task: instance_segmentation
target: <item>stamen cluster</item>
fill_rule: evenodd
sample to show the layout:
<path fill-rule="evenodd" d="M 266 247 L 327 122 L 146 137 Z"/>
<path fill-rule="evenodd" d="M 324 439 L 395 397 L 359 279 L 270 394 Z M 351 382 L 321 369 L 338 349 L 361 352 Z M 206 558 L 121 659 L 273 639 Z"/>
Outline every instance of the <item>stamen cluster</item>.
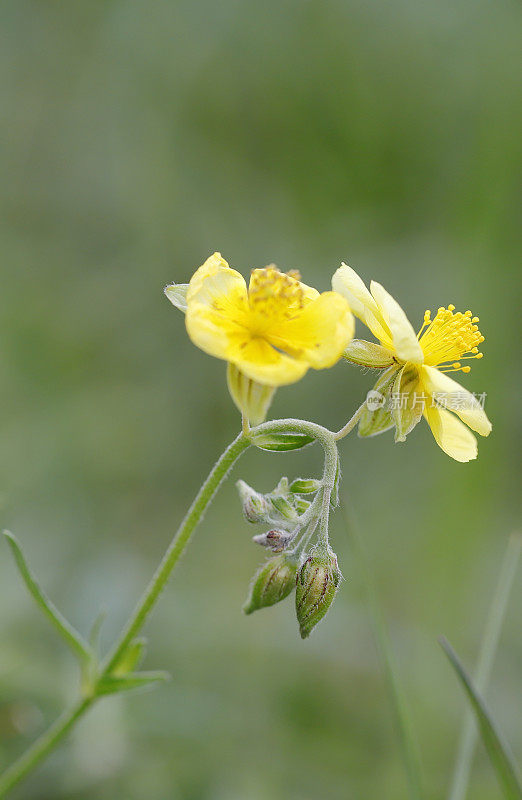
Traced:
<path fill-rule="evenodd" d="M 263 316 L 272 317 L 277 315 L 289 319 L 298 311 L 302 309 L 304 304 L 304 293 L 300 281 L 300 273 L 296 270 L 292 270 L 287 273 L 282 272 L 272 265 L 262 269 L 256 269 L 252 271 L 248 295 L 250 307 L 253 311 L 260 312 Z"/>
<path fill-rule="evenodd" d="M 478 346 L 485 340 L 478 328 L 479 317 L 473 317 L 470 310 L 455 313 L 455 306 L 450 304 L 447 308 L 439 307 L 435 317 L 432 321 L 430 309 L 425 311 L 423 324 L 418 335 L 419 341 L 424 353 L 426 364 L 430 366 L 446 365 L 448 367 L 440 371 L 462 371 L 467 374 L 472 367 L 460 365 L 462 360 L 475 358 L 480 359 L 484 355 L 478 351 Z"/>

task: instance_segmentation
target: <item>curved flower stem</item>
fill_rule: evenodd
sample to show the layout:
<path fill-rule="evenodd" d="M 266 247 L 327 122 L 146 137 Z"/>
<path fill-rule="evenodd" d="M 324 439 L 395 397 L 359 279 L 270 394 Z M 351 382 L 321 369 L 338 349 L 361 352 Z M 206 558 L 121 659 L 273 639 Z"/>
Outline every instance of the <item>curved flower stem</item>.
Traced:
<path fill-rule="evenodd" d="M 298 419 L 288 418 L 289 419 L 274 420 L 262 424 L 251 430 L 251 434 L 258 433 L 281 432 L 299 432 L 314 438 L 319 441 L 323 448 L 325 456 L 325 465 L 323 477 L 323 484 L 332 490 L 335 484 L 335 480 L 337 468 L 337 448 L 335 443 L 336 435 L 331 431 L 318 424 Z"/>
<path fill-rule="evenodd" d="M 223 453 L 204 482 L 148 586 L 102 668 L 100 678 L 108 674 L 117 663 L 134 637 L 140 630 L 155 604 L 173 569 L 184 550 L 194 529 L 202 517 L 212 498 L 234 463 L 250 445 L 249 440 L 241 433 Z M 2 798 L 50 753 L 96 700 L 96 686 L 88 696 L 81 697 L 73 707 L 62 715 L 17 761 L 0 776 L 0 798 Z"/>
<path fill-rule="evenodd" d="M 335 440 L 337 441 L 343 438 L 351 432 L 359 420 L 366 406 L 366 399 L 356 411 L 347 423 L 337 432 L 333 435 Z"/>
<path fill-rule="evenodd" d="M 241 433 L 222 454 L 199 491 L 156 571 L 118 640 L 102 667 L 102 676 L 110 673 L 130 643 L 142 627 L 166 584 L 174 567 L 187 545 L 193 531 L 223 480 L 236 460 L 250 445 L 249 440 Z"/>
<path fill-rule="evenodd" d="M 156 603 L 176 564 L 186 547 L 195 528 L 198 524 L 217 490 L 238 458 L 251 444 L 251 438 L 254 433 L 288 432 L 300 432 L 320 442 L 323 448 L 325 458 L 322 491 L 321 528 L 327 527 L 330 496 L 335 485 L 338 459 L 338 454 L 335 440 L 349 432 L 353 419 L 337 435 L 317 424 L 297 419 L 285 419 L 266 422 L 251 430 L 243 421 L 243 430 L 222 454 L 204 482 L 164 555 L 154 575 L 115 644 L 103 664 L 92 686 L 77 701 L 73 706 L 54 722 L 48 730 L 10 767 L 0 777 L 0 798 L 2 798 L 43 760 L 59 743 L 76 723 L 97 700 L 97 682 L 110 674 L 144 624 Z M 312 528 L 318 523 L 312 518 Z M 362 411 L 363 405 L 354 417 Z"/>

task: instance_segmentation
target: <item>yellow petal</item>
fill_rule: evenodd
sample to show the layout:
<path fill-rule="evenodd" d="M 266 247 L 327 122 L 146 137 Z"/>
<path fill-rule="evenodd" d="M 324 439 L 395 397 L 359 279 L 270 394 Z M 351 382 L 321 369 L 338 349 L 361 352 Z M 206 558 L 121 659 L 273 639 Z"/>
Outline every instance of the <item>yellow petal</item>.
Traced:
<path fill-rule="evenodd" d="M 439 404 L 457 414 L 464 423 L 482 436 L 488 436 L 492 428 L 491 424 L 483 408 L 476 398 L 456 381 L 434 367 L 428 366 L 422 366 L 422 381 L 426 392 L 435 396 Z"/>
<path fill-rule="evenodd" d="M 343 262 L 341 266 L 334 274 L 332 281 L 333 290 L 344 296 L 347 300 L 353 313 L 358 317 L 385 346 L 391 345 L 391 335 L 388 329 L 376 302 L 362 280 L 354 270 Z"/>
<path fill-rule="evenodd" d="M 187 293 L 186 327 L 190 338 L 195 344 L 210 355 L 228 360 L 227 354 L 231 341 L 237 339 L 243 340 L 249 336 L 244 327 L 247 309 L 247 297 L 245 281 L 239 273 L 229 267 L 217 252 L 208 259 L 203 266 L 199 268 L 191 279 Z"/>
<path fill-rule="evenodd" d="M 473 435 L 464 424 L 448 411 L 437 407 L 432 407 L 429 402 L 425 406 L 424 415 L 431 429 L 437 443 L 446 454 L 460 462 L 467 462 L 477 457 L 477 442 Z"/>
<path fill-rule="evenodd" d="M 396 354 L 401 360 L 408 361 L 418 364 L 423 363 L 424 355 L 414 330 L 404 311 L 394 298 L 379 283 L 372 281 L 370 285 L 371 292 L 377 304 L 382 315 L 390 330 Z"/>
<path fill-rule="evenodd" d="M 274 346 L 317 369 L 331 367 L 337 362 L 353 336 L 355 324 L 347 301 L 338 292 L 325 292 L 311 302 L 295 317 L 272 326 L 267 333 L 267 338 Z"/>
<path fill-rule="evenodd" d="M 196 270 L 190 281 L 186 297 L 187 305 L 196 299 L 200 302 L 211 304 L 216 294 L 220 294 L 234 290 L 241 291 L 246 295 L 246 286 L 243 276 L 238 272 L 230 268 L 225 260 L 216 252 L 206 260 L 202 266 Z"/>
<path fill-rule="evenodd" d="M 344 296 L 347 300 L 353 313 L 364 322 L 364 318 L 365 309 L 368 308 L 376 315 L 378 314 L 378 309 L 374 299 L 370 293 L 362 280 L 354 270 L 343 262 L 340 268 L 337 269 L 332 278 L 332 289 Z"/>
<path fill-rule="evenodd" d="M 276 350 L 263 338 L 251 338 L 244 341 L 237 340 L 228 348 L 228 360 L 235 364 L 242 373 L 254 381 L 271 386 L 279 386 L 294 383 L 304 376 L 309 366 L 305 361 L 299 361 Z"/>
<path fill-rule="evenodd" d="M 210 355 L 223 359 L 228 360 L 228 351 L 230 344 L 230 336 L 233 323 L 225 325 L 223 315 L 203 303 L 191 303 L 187 309 L 185 320 L 188 334 L 193 343 Z"/>

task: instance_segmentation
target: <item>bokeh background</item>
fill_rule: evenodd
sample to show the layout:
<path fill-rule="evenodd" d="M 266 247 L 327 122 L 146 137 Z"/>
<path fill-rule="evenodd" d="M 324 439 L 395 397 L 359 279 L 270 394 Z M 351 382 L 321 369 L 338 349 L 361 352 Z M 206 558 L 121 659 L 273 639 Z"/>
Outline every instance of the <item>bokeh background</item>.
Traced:
<path fill-rule="evenodd" d="M 484 392 L 494 430 L 474 464 L 455 464 L 437 448 L 424 424 L 397 447 L 390 432 L 367 442 L 352 436 L 343 443 L 343 497 L 361 532 L 413 716 L 429 799 L 445 797 L 465 701 L 436 640 L 444 633 L 472 667 L 508 536 L 518 526 L 520 387 L 517 377 L 520 322 L 520 169 L 522 162 L 521 6 L 512 0 L 396 0 L 290 0 L 255 3 L 233 0 L 78 0 L 6 0 L 0 9 L 2 124 L 0 343 L 0 518 L 23 542 L 28 558 L 52 597 L 85 632 L 102 606 L 108 611 L 102 639 L 106 648 L 129 612 L 212 462 L 237 431 L 239 420 L 226 391 L 224 365 L 195 349 L 187 339 L 183 318 L 161 294 L 166 282 L 185 281 L 214 249 L 244 273 L 273 261 L 325 291 L 341 259 L 385 285 L 420 323 L 424 310 L 451 302 L 480 316 L 486 356 L 463 381 L 473 391 Z M 304 643 L 299 639 L 291 601 L 246 619 L 240 612 L 250 578 L 263 556 L 242 519 L 232 479 L 215 501 L 147 628 L 150 644 L 145 667 L 169 669 L 173 681 L 154 692 L 105 701 L 86 718 L 68 742 L 12 796 L 24 800 L 316 800 L 403 800 L 406 783 L 357 563 L 340 513 L 332 521 L 332 536 L 346 579 L 326 622 Z M 4 543 L 0 549 L 0 762 L 7 765 L 75 694 L 76 674 L 71 657 L 28 598 Z M 339 428 L 359 403 L 374 379 L 345 363 L 277 392 L 273 416 L 299 416 Z M 517 580 L 488 697 L 514 752 L 522 758 L 520 616 L 522 585 Z M 233 474 L 269 491 L 281 476 L 317 474 L 322 454 L 315 448 L 292 454 L 247 453 Z M 500 798 L 487 756 L 478 748 L 470 795 L 475 800 Z"/>

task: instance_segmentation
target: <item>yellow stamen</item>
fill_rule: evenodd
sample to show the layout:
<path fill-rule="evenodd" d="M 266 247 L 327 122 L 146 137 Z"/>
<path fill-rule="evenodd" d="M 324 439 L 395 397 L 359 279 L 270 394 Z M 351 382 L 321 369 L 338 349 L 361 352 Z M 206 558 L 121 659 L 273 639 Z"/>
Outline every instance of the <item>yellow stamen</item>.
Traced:
<path fill-rule="evenodd" d="M 273 264 L 265 268 L 253 270 L 249 290 L 249 303 L 251 310 L 263 317 L 290 319 L 303 308 L 304 300 L 304 292 L 299 280 L 299 274 L 295 269 L 288 273 L 282 273 Z"/>
<path fill-rule="evenodd" d="M 457 371 L 469 372 L 471 368 L 467 366 L 461 366 L 461 359 L 481 358 L 483 354 L 478 352 L 478 345 L 484 341 L 484 337 L 480 333 L 477 324 L 480 318 L 472 316 L 472 312 L 468 310 L 464 313 L 455 311 L 455 306 L 451 303 L 448 308 L 440 307 L 433 321 L 429 311 L 425 312 L 423 325 L 419 333 L 419 340 L 424 353 L 426 364 L 432 366 L 442 366 L 444 372 Z M 427 324 L 427 329 L 421 333 Z"/>

